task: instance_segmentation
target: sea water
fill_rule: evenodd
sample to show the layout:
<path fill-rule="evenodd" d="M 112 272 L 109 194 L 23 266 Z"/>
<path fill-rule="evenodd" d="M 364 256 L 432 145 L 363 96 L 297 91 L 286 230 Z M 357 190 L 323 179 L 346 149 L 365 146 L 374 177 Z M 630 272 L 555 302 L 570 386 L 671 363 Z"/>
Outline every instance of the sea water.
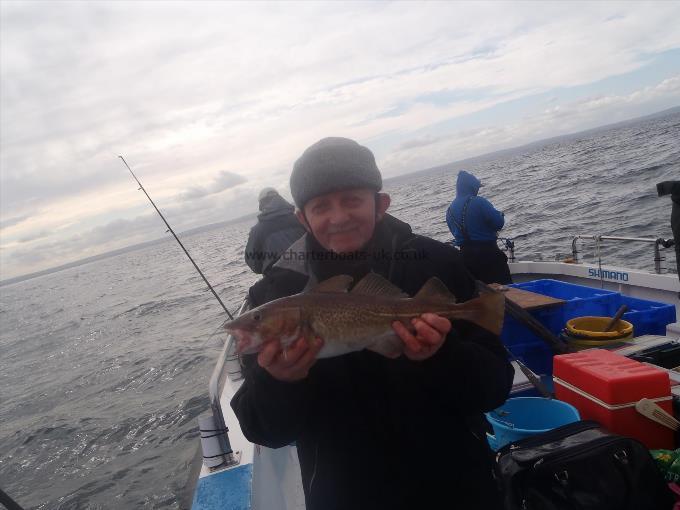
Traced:
<path fill-rule="evenodd" d="M 0 487 L 25 508 L 64 509 L 179 508 L 190 464 L 198 445 L 197 416 L 208 408 L 207 384 L 225 335 L 221 331 L 224 313 L 173 239 L 161 243 L 0 288 Z M 656 196 L 655 183 L 680 177 L 680 112 L 557 139 L 386 181 L 384 189 L 392 195 L 391 213 L 411 224 L 415 232 L 444 241 L 452 240 L 445 223 L 445 210 L 455 195 L 456 171 L 465 169 L 483 180 L 482 194 L 505 213 L 506 225 L 500 235 L 515 239 L 517 258 L 553 260 L 571 254 L 571 236 L 596 234 L 641 237 L 670 237 L 670 198 Z M 250 222 L 225 226 L 185 237 L 184 242 L 229 309 L 236 310 L 249 286 L 257 280 L 242 260 Z M 601 249 L 603 263 L 653 270 L 652 245 L 632 243 L 604 243 Z M 582 243 L 583 255 L 592 262 L 595 252 L 595 243 Z M 669 269 L 676 267 L 672 249 L 666 251 Z"/>

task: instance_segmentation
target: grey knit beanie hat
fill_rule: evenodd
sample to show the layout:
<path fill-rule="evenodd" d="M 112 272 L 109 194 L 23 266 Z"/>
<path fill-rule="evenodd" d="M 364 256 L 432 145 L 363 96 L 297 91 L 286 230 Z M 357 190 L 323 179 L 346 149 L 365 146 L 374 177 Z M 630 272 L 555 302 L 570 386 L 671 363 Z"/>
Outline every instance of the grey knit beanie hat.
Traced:
<path fill-rule="evenodd" d="M 295 163 L 290 179 L 291 192 L 296 205 L 300 210 L 312 198 L 331 192 L 356 188 L 366 188 L 378 191 L 382 188 L 382 179 L 373 154 L 369 149 L 350 139 L 338 137 L 329 137 L 321 140 L 309 147 Z"/>

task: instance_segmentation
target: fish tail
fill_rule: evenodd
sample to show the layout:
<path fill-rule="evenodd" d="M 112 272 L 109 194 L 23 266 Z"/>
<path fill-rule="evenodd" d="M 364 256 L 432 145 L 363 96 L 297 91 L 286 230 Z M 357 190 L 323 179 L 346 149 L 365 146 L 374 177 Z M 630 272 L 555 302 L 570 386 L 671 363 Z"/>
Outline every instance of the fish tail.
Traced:
<path fill-rule="evenodd" d="M 501 292 L 494 291 L 490 292 L 482 292 L 479 297 L 482 309 L 480 326 L 497 335 L 500 335 L 503 327 L 505 297 Z"/>
<path fill-rule="evenodd" d="M 470 321 L 496 335 L 500 335 L 503 325 L 505 297 L 502 293 L 495 291 L 484 291 L 477 297 L 461 304 L 455 305 L 450 315 L 450 319 L 458 319 Z"/>

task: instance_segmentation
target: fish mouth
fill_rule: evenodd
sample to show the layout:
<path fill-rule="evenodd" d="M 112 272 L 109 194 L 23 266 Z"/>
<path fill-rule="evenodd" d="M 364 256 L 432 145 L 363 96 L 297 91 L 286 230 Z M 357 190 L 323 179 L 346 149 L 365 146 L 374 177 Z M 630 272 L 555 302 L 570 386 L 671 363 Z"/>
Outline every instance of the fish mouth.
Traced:
<path fill-rule="evenodd" d="M 236 351 L 240 354 L 248 354 L 248 352 L 247 351 L 251 344 L 250 340 L 246 338 L 240 338 L 242 339 L 237 339 Z"/>
<path fill-rule="evenodd" d="M 253 340 L 255 340 L 250 332 L 243 330 L 237 329 L 233 329 L 235 330 L 230 330 L 230 334 L 236 339 L 236 352 L 239 354 L 252 354 L 258 351 L 257 347 L 258 343 Z"/>
<path fill-rule="evenodd" d="M 236 352 L 241 355 L 248 354 L 257 354 L 263 347 L 271 342 L 279 341 L 283 347 L 287 347 L 300 336 L 297 329 L 290 334 L 283 334 L 279 336 L 271 337 L 269 336 L 265 337 L 259 332 L 253 332 L 245 330 L 232 330 L 231 334 L 236 340 Z"/>

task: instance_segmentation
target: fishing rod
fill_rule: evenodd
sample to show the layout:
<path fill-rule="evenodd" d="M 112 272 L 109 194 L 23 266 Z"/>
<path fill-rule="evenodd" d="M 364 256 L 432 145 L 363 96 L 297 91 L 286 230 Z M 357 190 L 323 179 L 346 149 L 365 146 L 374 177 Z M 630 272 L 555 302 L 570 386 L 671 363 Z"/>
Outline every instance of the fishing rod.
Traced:
<path fill-rule="evenodd" d="M 4 506 L 8 510 L 23 510 L 23 508 L 16 503 L 12 498 L 0 489 L 0 504 Z"/>
<path fill-rule="evenodd" d="M 151 198 L 122 155 L 119 155 L 119 157 L 127 168 L 136 182 L 138 183 L 140 190 L 144 192 L 144 193 L 155 209 L 167 227 L 169 232 L 171 233 L 205 282 L 209 289 L 218 301 L 226 313 L 230 320 L 234 320 L 234 318 L 228 310 L 214 289 L 182 243 L 159 209 Z"/>

